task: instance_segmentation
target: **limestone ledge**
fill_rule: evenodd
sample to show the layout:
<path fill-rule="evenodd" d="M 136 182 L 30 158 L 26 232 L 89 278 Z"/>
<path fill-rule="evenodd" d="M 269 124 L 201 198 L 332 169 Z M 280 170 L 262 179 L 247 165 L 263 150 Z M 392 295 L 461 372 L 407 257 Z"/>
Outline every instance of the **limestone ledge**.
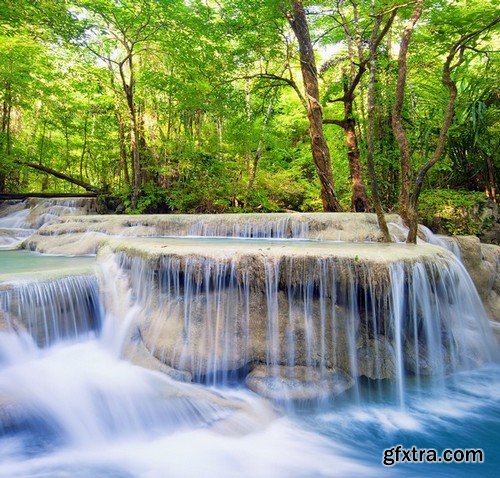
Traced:
<path fill-rule="evenodd" d="M 165 260 L 177 261 L 182 271 L 187 269 L 201 280 L 209 260 L 214 264 L 234 267 L 238 277 L 248 273 L 254 287 L 262 287 L 265 282 L 266 268 L 279 264 L 279 276 L 290 282 L 302 282 L 305 276 L 314 281 L 319 281 L 322 273 L 320 261 L 327 267 L 334 266 L 337 277 L 341 280 L 350 280 L 353 274 L 362 282 L 366 277 L 373 286 L 386 286 L 390 280 L 391 265 L 397 264 L 410 265 L 418 262 L 423 263 L 449 262 L 454 259 L 451 253 L 436 246 L 422 245 L 367 243 L 343 243 L 323 241 L 293 241 L 214 238 L 128 238 L 126 239 L 109 239 L 102 245 L 98 255 L 98 261 L 107 256 L 106 252 L 121 253 L 130 260 L 137 258 L 141 259 L 146 267 L 156 270 L 161 269 Z"/>
<path fill-rule="evenodd" d="M 41 252 L 82 254 L 95 253 L 104 236 L 136 237 L 167 236 L 235 236 L 254 237 L 263 235 L 286 238 L 297 237 L 319 240 L 357 242 L 382 242 L 375 213 L 279 213 L 253 214 L 192 215 L 180 214 L 158 215 L 109 215 L 65 216 L 56 218 L 42 227 L 26 241 L 24 247 Z M 403 240 L 404 233 L 397 226 L 390 226 L 391 232 L 396 239 Z M 400 224 L 402 220 L 396 215 L 386 215 L 388 222 Z"/>
<path fill-rule="evenodd" d="M 115 238 L 106 240 L 103 244 L 115 252 L 123 252 L 129 255 L 139 257 L 151 263 L 165 257 L 194 258 L 209 258 L 235 261 L 248 256 L 265 257 L 271 259 L 310 257 L 324 259 L 333 257 L 361 263 L 366 262 L 372 263 L 389 264 L 399 262 L 415 262 L 425 259 L 448 259 L 452 257 L 450 253 L 437 246 L 425 245 L 412 245 L 400 243 L 383 244 L 379 243 L 351 243 L 324 241 L 276 240 L 211 238 Z"/>
<path fill-rule="evenodd" d="M 500 322 L 500 246 L 489 244 L 482 244 L 477 236 L 455 236 L 461 252 L 462 261 L 475 285 L 480 295 L 486 310 L 489 316 L 493 321 Z"/>
<path fill-rule="evenodd" d="M 273 365 L 275 366 L 257 365 L 247 376 L 245 380 L 248 387 L 253 391 L 264 397 L 275 401 L 288 400 L 298 400 L 303 401 L 316 400 L 328 397 L 333 397 L 341 394 L 348 389 L 354 386 L 355 381 L 341 370 L 334 369 L 321 371 L 311 367 L 298 366 L 292 367 Z"/>
<path fill-rule="evenodd" d="M 94 276 L 96 273 L 96 266 L 91 264 L 86 265 L 72 266 L 71 265 L 57 267 L 59 268 L 40 270 L 35 270 L 19 272 L 0 273 L 0 291 L 13 288 L 18 286 L 21 284 L 26 284 L 36 282 L 47 282 L 56 281 L 67 277 L 88 276 Z"/>

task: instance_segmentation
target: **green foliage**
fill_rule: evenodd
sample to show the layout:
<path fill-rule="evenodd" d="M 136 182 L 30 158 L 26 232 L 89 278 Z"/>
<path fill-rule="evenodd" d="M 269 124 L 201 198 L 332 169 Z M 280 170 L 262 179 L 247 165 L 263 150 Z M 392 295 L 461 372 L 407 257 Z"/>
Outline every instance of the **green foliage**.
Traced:
<path fill-rule="evenodd" d="M 485 212 L 488 201 L 484 193 L 461 190 L 441 189 L 436 189 L 431 191 L 425 192 L 421 195 L 419 207 L 419 212 L 422 223 L 435 231 L 452 235 L 461 235 L 480 234 L 492 227 L 491 216 L 483 214 Z"/>
<path fill-rule="evenodd" d="M 0 5 L 0 190 L 79 192 L 79 187 L 22 165 L 23 161 L 37 163 L 107 190 L 122 198 L 128 212 L 313 211 L 322 210 L 317 172 L 311 156 L 307 114 L 296 90 L 303 91 L 297 46 L 280 4 L 274 0 L 225 0 L 217 2 L 170 0 L 45 0 L 34 2 L 7 0 Z M 342 95 L 345 81 L 360 62 L 349 59 L 351 53 L 365 58 L 375 13 L 401 5 L 389 35 L 381 43 L 377 60 L 375 161 L 381 196 L 386 210 L 397 210 L 399 187 L 399 152 L 392 133 L 391 122 L 397 67 L 397 41 L 413 6 L 402 1 L 380 0 L 374 2 L 305 2 L 318 65 L 330 64 L 320 71 L 320 93 L 324 118 L 343 118 Z M 500 176 L 499 150 L 498 59 L 493 47 L 499 34 L 487 30 L 463 51 L 461 65 L 452 72 L 459 91 L 445 156 L 428 175 L 421 209 L 426 218 L 433 218 L 431 188 L 456 188 L 494 193 Z M 441 83 L 441 66 L 452 43 L 472 29 L 489 22 L 497 13 L 492 0 L 438 0 L 427 3 L 410 47 L 407 88 L 403 113 L 415 172 L 429 159 L 437 141 L 448 93 Z M 346 210 L 351 206 L 351 184 L 344 131 L 336 125 L 325 125 L 324 131 L 330 148 L 337 197 Z M 363 168 L 366 155 L 366 120 L 367 72 L 356 89 L 353 112 Z M 134 184 L 133 116 L 135 116 L 141 195 L 132 202 Z M 448 230 L 473 231 L 466 219 L 464 225 L 450 213 Z M 440 192 L 436 192 L 437 202 L 445 206 Z"/>

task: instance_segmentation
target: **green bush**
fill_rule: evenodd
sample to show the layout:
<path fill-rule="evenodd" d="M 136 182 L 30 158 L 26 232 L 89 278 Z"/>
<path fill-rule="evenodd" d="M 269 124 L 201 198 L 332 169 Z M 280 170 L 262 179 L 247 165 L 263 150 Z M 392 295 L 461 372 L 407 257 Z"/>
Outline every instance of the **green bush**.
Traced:
<path fill-rule="evenodd" d="M 456 235 L 479 234 L 492 227 L 492 216 L 486 213 L 488 200 L 484 193 L 475 191 L 458 190 L 448 189 L 434 189 L 422 193 L 419 202 L 419 214 L 421 222 L 435 232 Z"/>

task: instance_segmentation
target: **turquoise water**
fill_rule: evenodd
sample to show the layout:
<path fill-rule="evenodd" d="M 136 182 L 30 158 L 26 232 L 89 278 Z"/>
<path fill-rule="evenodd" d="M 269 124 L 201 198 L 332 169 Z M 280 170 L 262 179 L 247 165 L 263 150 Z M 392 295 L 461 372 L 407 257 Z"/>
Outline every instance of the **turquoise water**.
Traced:
<path fill-rule="evenodd" d="M 0 250 L 0 281 L 20 277 L 29 278 L 30 274 L 37 275 L 41 275 L 55 271 L 68 272 L 85 269 L 90 269 L 95 263 L 95 257 L 71 257 L 43 255 L 21 250 Z"/>
<path fill-rule="evenodd" d="M 500 367 L 495 363 L 478 370 L 459 373 L 449 377 L 441 386 L 429 383 L 407 388 L 405 408 L 399 407 L 396 402 L 386 398 L 391 396 L 390 386 L 380 389 L 378 394 L 374 392 L 374 384 L 362 387 L 361 400 L 357 403 L 349 403 L 352 397 L 342 397 L 322 411 L 311 413 L 303 410 L 295 420 L 307 429 L 323 435 L 334 443 L 346 445 L 346 457 L 351 457 L 359 463 L 369 466 L 373 471 L 373 476 L 387 473 L 391 476 L 412 477 L 428 476 L 445 477 L 497 477 L 500 469 Z M 484 453 L 484 463 L 465 464 L 461 463 L 399 463 L 387 468 L 382 465 L 383 450 L 399 444 L 408 449 L 412 447 L 436 449 L 439 454 L 445 449 L 467 448 L 482 449 Z"/>
<path fill-rule="evenodd" d="M 396 391 L 389 382 L 360 381 L 358 389 L 319 406 L 276 410 L 271 414 L 267 403 L 237 383 L 233 388 L 217 389 L 219 395 L 245 405 L 248 413 L 228 425 L 223 423 L 227 410 L 200 407 L 194 402 L 179 400 L 178 392 L 195 397 L 206 387 L 179 384 L 158 373 L 148 371 L 120 358 L 109 346 L 125 322 L 125 318 L 107 315 L 100 337 L 85 336 L 39 349 L 29 338 L 0 332 L 0 478 L 161 478 L 165 477 L 268 478 L 365 477 L 393 476 L 402 477 L 497 477 L 500 469 L 500 366 L 492 363 L 477 370 L 452 374 L 441 383 L 409 381 L 405 386 L 404 407 L 399 404 Z M 43 256 L 21 251 L 0 251 L 0 279 L 91 268 L 95 259 Z M 435 464 L 401 463 L 385 468 L 382 463 L 383 450 L 399 444 L 405 447 L 435 448 L 439 453 L 446 448 L 481 448 L 486 460 L 481 464 Z M 214 427 L 220 421 L 223 427 Z"/>

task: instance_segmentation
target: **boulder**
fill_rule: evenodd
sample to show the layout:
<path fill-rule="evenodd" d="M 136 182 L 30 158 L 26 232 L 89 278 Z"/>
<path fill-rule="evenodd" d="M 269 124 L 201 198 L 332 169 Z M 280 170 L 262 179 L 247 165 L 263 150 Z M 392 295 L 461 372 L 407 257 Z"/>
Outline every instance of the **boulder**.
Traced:
<path fill-rule="evenodd" d="M 462 261 L 470 276 L 482 300 L 486 310 L 491 320 L 500 321 L 500 246 L 489 244 L 482 244 L 477 236 L 456 236 L 456 240 L 459 246 L 461 253 Z"/>
<path fill-rule="evenodd" d="M 354 385 L 355 381 L 344 372 L 338 369 L 323 369 L 301 366 L 290 367 L 286 366 L 257 365 L 247 376 L 245 382 L 250 389 L 263 397 L 276 401 L 296 400 L 303 401 L 316 400 L 339 395 Z"/>
<path fill-rule="evenodd" d="M 357 365 L 359 375 L 364 376 L 370 379 L 393 379 L 396 375 L 395 351 L 393 347 L 385 337 L 381 336 L 373 339 L 366 338 L 358 343 L 357 355 L 358 359 Z"/>
<path fill-rule="evenodd" d="M 142 341 L 139 339 L 128 343 L 123 353 L 123 358 L 129 361 L 133 364 L 150 370 L 162 373 L 177 381 L 184 382 L 192 382 L 192 376 L 189 372 L 178 370 L 166 365 L 155 357 L 147 350 Z"/>

